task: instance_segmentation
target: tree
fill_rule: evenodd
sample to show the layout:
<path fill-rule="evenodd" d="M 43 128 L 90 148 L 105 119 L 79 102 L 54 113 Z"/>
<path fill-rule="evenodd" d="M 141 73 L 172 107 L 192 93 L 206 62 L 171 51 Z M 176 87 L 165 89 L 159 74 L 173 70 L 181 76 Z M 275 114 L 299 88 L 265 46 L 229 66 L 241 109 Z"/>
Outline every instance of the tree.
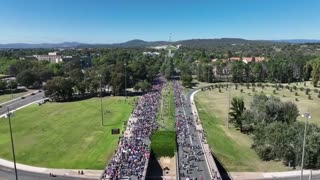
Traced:
<path fill-rule="evenodd" d="M 317 85 L 320 79 L 320 59 L 318 60 L 319 59 L 315 60 L 312 63 L 312 75 L 311 73 L 312 78 L 312 82 L 314 87 L 317 87 Z"/>
<path fill-rule="evenodd" d="M 245 107 L 243 99 L 238 97 L 234 97 L 231 102 L 231 109 L 230 107 L 231 112 L 229 113 L 230 117 L 229 121 L 231 124 L 232 122 L 235 127 L 240 128 L 240 132 L 242 132 L 242 125 L 243 117 L 242 115 L 245 110 Z"/>
<path fill-rule="evenodd" d="M 1 80 L 0 81 L 0 91 L 4 91 L 7 87 L 7 85 L 5 81 Z"/>
<path fill-rule="evenodd" d="M 54 101 L 69 101 L 72 99 L 73 89 L 72 81 L 69 79 L 62 77 L 56 77 L 51 80 L 47 81 L 46 85 L 44 86 L 45 94 L 46 96 L 51 98 Z"/>
<path fill-rule="evenodd" d="M 25 70 L 18 74 L 16 78 L 18 83 L 19 83 L 24 86 L 29 87 L 33 85 L 38 79 L 36 75 L 31 71 L 33 70 L 28 69 L 26 70 Z"/>
<path fill-rule="evenodd" d="M 183 86 L 186 87 L 191 87 L 192 83 L 191 84 L 192 80 L 192 75 L 189 73 L 182 73 L 181 77 L 182 83 Z"/>
<path fill-rule="evenodd" d="M 17 87 L 18 85 L 16 80 L 11 80 L 7 82 L 7 88 L 10 89 L 17 89 Z"/>

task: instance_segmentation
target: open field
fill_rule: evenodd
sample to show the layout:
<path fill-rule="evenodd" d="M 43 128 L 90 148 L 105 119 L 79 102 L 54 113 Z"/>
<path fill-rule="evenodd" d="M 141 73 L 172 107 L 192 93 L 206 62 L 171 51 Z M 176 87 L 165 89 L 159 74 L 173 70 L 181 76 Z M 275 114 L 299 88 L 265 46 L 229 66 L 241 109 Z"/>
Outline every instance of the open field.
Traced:
<path fill-rule="evenodd" d="M 157 121 L 160 126 L 159 130 L 174 131 L 175 131 L 175 119 L 174 100 L 173 87 L 172 82 L 169 82 L 166 87 L 163 88 L 162 93 L 162 98 L 160 102 L 160 106 L 157 118 Z"/>
<path fill-rule="evenodd" d="M 226 125 L 228 106 L 228 92 L 225 88 L 221 88 L 221 94 L 217 88 L 212 91 L 208 91 L 199 92 L 195 97 L 200 117 L 207 135 L 208 141 L 215 153 L 229 171 L 281 171 L 290 170 L 289 168 L 284 166 L 281 162 L 270 161 L 270 162 L 261 161 L 252 148 L 251 150 L 252 139 L 248 136 L 231 127 L 227 130 Z M 231 98 L 235 96 L 243 96 L 246 106 L 249 107 L 251 101 L 254 93 L 261 93 L 261 91 L 268 95 L 273 95 L 280 97 L 284 101 L 292 101 L 296 103 L 301 114 L 307 111 L 312 113 L 314 118 L 320 116 L 319 108 L 320 110 L 320 98 L 317 97 L 318 94 L 311 90 L 310 93 L 312 100 L 308 100 L 308 95 L 305 94 L 305 90 L 302 91 L 298 89 L 292 92 L 286 88 L 280 89 L 274 95 L 273 92 L 274 88 L 270 87 L 266 87 L 263 89 L 260 87 L 255 87 L 255 92 L 252 91 L 252 86 L 248 90 L 246 86 L 239 86 L 237 91 L 233 85 L 230 95 Z M 311 122 L 320 125 L 320 120 L 313 118 Z M 242 94 L 239 89 L 244 89 Z M 299 96 L 294 96 L 296 91 Z M 297 120 L 303 120 L 300 116 Z M 299 101 L 295 101 L 297 97 Z"/>
<path fill-rule="evenodd" d="M 13 99 L 19 97 L 23 96 L 31 92 L 27 92 L 27 91 L 25 92 L 13 93 L 13 95 L 9 94 L 0 95 L 0 104 Z"/>
<path fill-rule="evenodd" d="M 35 166 L 55 168 L 95 169 L 103 169 L 113 154 L 118 144 L 118 135 L 111 135 L 111 128 L 119 128 L 123 131 L 123 125 L 128 119 L 132 110 L 132 102 L 133 98 L 129 98 L 126 102 L 122 97 L 107 97 L 103 99 L 104 111 L 105 116 L 104 121 L 105 126 L 101 127 L 101 122 L 100 99 L 96 98 L 76 102 L 62 103 L 47 103 L 41 106 L 33 105 L 16 112 L 14 117 L 12 117 L 12 124 L 15 146 L 17 162 Z M 0 121 L 0 157 L 7 159 L 12 160 L 12 156 L 8 123 L 7 119 L 2 118 Z"/>

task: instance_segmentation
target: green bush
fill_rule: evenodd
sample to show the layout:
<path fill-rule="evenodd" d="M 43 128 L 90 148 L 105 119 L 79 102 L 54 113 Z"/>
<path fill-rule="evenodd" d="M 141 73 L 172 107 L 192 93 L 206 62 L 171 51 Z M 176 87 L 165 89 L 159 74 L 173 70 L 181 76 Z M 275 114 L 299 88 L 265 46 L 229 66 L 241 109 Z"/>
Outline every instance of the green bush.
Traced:
<path fill-rule="evenodd" d="M 298 92 L 295 92 L 295 96 L 299 96 Z"/>
<path fill-rule="evenodd" d="M 240 89 L 240 92 L 243 93 L 243 89 Z"/>
<path fill-rule="evenodd" d="M 305 92 L 307 96 L 308 94 L 309 96 L 310 89 L 308 87 Z"/>
<path fill-rule="evenodd" d="M 274 89 L 273 92 L 273 94 L 277 94 L 276 91 L 276 89 Z"/>
<path fill-rule="evenodd" d="M 156 157 L 156 158 L 165 157 L 173 157 L 176 150 L 176 133 L 173 131 L 155 131 L 157 132 L 153 133 L 151 140 L 151 148 Z"/>
<path fill-rule="evenodd" d="M 295 101 L 299 101 L 298 98 L 295 98 Z"/>
<path fill-rule="evenodd" d="M 294 88 L 292 89 L 297 90 L 297 87 L 295 86 L 292 87 Z"/>
<path fill-rule="evenodd" d="M 311 95 L 308 95 L 308 99 L 311 100 L 312 100 L 312 99 Z"/>

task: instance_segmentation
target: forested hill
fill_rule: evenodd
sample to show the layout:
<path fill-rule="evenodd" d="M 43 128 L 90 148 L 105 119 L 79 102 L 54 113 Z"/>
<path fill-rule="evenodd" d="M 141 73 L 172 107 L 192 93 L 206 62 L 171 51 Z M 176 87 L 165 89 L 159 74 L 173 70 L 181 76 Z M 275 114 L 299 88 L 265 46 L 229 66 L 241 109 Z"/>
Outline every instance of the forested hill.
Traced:
<path fill-rule="evenodd" d="M 13 49 L 34 48 L 137 48 L 141 47 L 142 48 L 155 46 L 168 45 L 170 44 L 177 45 L 179 44 L 185 47 L 194 48 L 211 48 L 225 46 L 233 46 L 256 45 L 266 45 L 282 43 L 293 43 L 289 40 L 249 40 L 238 38 L 219 38 L 215 39 L 193 39 L 177 41 L 173 42 L 163 41 L 146 41 L 137 39 L 129 41 L 123 43 L 103 44 L 90 44 L 74 42 L 67 42 L 54 44 L 54 43 L 31 44 L 23 43 L 4 44 L 0 44 L 0 49 Z M 309 41 L 305 40 L 303 41 L 293 41 L 296 43 L 313 43 L 318 41 L 312 40 Z"/>

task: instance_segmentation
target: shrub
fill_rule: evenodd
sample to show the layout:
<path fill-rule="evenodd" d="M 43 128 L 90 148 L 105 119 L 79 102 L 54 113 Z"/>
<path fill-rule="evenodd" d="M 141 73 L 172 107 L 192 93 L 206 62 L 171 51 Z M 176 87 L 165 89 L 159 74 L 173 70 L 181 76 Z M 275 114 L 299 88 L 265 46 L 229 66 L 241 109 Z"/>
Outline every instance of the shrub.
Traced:
<path fill-rule="evenodd" d="M 255 92 L 255 88 L 252 88 L 252 92 Z"/>
<path fill-rule="evenodd" d="M 291 88 L 287 85 L 284 87 L 287 89 Z"/>
<path fill-rule="evenodd" d="M 261 86 L 263 90 L 265 87 L 264 85 Z"/>
<path fill-rule="evenodd" d="M 305 89 L 302 87 L 301 86 L 300 91 L 303 91 Z"/>
<path fill-rule="evenodd" d="M 261 91 L 262 95 L 264 92 L 265 91 Z"/>
<path fill-rule="evenodd" d="M 284 86 L 281 84 L 277 86 L 280 88 L 283 89 Z"/>
<path fill-rule="evenodd" d="M 320 91 L 318 89 L 314 89 L 314 92 L 317 93 Z"/>
<path fill-rule="evenodd" d="M 295 86 L 292 87 L 294 88 L 292 89 L 297 90 L 297 87 Z"/>
<path fill-rule="evenodd" d="M 282 97 L 286 97 L 284 94 Z"/>
<path fill-rule="evenodd" d="M 277 94 L 275 88 L 273 91 L 273 94 Z"/>
<path fill-rule="evenodd" d="M 243 93 L 243 89 L 240 89 L 240 92 Z"/>
<path fill-rule="evenodd" d="M 254 87 L 257 85 L 254 83 L 251 84 L 253 88 Z"/>
<path fill-rule="evenodd" d="M 235 84 L 235 88 L 237 91 L 238 87 L 238 84 Z"/>
<path fill-rule="evenodd" d="M 257 86 L 260 87 L 262 86 L 262 83 L 257 83 Z"/>
<path fill-rule="evenodd" d="M 295 101 L 299 101 L 298 98 L 295 98 Z"/>
<path fill-rule="evenodd" d="M 310 89 L 308 87 L 305 92 L 306 95 L 309 95 Z"/>
<path fill-rule="evenodd" d="M 248 89 L 250 88 L 250 84 L 248 83 L 246 83 L 247 90 Z"/>
<path fill-rule="evenodd" d="M 290 90 L 291 93 L 293 91 L 291 87 Z"/>
<path fill-rule="evenodd" d="M 317 97 L 320 98 L 320 94 L 319 93 Z"/>
<path fill-rule="evenodd" d="M 299 96 L 297 91 L 296 93 L 295 91 L 295 96 Z"/>
<path fill-rule="evenodd" d="M 306 82 L 304 82 L 304 86 L 306 86 Z"/>
<path fill-rule="evenodd" d="M 219 89 L 219 93 L 221 93 L 222 92 L 220 88 Z"/>
<path fill-rule="evenodd" d="M 311 100 L 312 100 L 312 99 L 311 95 L 308 95 L 308 99 Z"/>

